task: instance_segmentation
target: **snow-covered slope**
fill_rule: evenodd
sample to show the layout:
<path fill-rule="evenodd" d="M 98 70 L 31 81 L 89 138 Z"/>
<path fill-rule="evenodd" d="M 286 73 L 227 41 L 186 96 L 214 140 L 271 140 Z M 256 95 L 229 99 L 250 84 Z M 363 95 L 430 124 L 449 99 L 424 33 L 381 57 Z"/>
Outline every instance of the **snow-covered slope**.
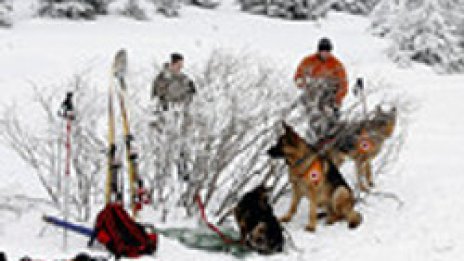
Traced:
<path fill-rule="evenodd" d="M 268 60 L 291 77 L 292 71 L 303 56 L 313 52 L 318 38 L 322 36 L 331 37 L 335 43 L 335 53 L 347 66 L 351 80 L 361 75 L 369 79 L 382 79 L 389 82 L 402 93 L 416 100 L 419 108 L 413 115 L 406 146 L 394 171 L 382 176 L 377 183 L 382 190 L 395 192 L 406 203 L 400 210 L 392 200 L 372 197 L 360 208 L 365 220 L 359 230 L 349 231 L 343 223 L 328 227 L 320 225 L 316 234 L 311 234 L 303 230 L 307 217 L 307 209 L 303 206 L 294 221 L 287 225 L 296 243 L 305 252 L 267 257 L 251 256 L 253 260 L 457 260 L 464 251 L 464 226 L 460 223 L 464 214 L 464 198 L 460 194 L 464 179 L 460 172 L 464 164 L 459 158 L 464 154 L 464 124 L 460 118 L 464 107 L 462 100 L 464 93 L 462 88 L 463 76 L 438 76 L 429 69 L 418 65 L 408 70 L 399 69 L 390 62 L 383 51 L 387 43 L 366 33 L 368 21 L 363 18 L 331 13 L 328 18 L 319 22 L 294 22 L 239 13 L 234 4 L 226 4 L 215 12 L 188 7 L 182 10 L 181 19 L 167 19 L 155 15 L 150 22 L 141 22 L 119 17 L 103 17 L 91 22 L 77 22 L 43 19 L 21 20 L 10 30 L 0 30 L 0 103 L 5 104 L 14 99 L 18 101 L 30 93 L 29 82 L 45 84 L 62 82 L 77 72 L 88 70 L 91 77 L 104 88 L 111 59 L 116 50 L 124 46 L 130 52 L 131 78 L 136 78 L 138 72 L 149 70 L 154 62 L 161 63 L 173 50 L 186 54 L 186 67 L 206 58 L 214 47 L 251 53 Z M 25 254 L 48 260 L 68 257 L 85 248 L 86 240 L 72 236 L 68 253 L 61 251 L 61 234 L 50 228 L 40 238 L 38 235 L 42 227 L 39 216 L 48 209 L 36 209 L 25 203 L 18 206 L 24 213 L 19 216 L 0 211 L 0 251 L 6 251 L 13 261 Z M 36 198 L 43 195 L 42 189 L 28 168 L 7 148 L 0 147 L 0 197 L 23 194 Z M 162 238 L 157 260 L 233 260 L 231 257 L 186 249 L 176 242 Z M 276 213 L 281 214 L 286 210 L 288 202 L 280 202 L 276 207 Z"/>

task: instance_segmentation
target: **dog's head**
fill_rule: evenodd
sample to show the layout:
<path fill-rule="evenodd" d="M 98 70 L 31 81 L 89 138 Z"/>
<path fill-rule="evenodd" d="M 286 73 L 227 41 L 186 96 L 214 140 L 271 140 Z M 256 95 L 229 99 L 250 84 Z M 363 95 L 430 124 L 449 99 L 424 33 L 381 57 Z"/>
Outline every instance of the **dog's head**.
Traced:
<path fill-rule="evenodd" d="M 269 254 L 283 251 L 283 239 L 281 230 L 278 226 L 274 228 L 269 222 L 259 222 L 252 230 L 248 235 L 247 242 L 249 246 L 257 251 L 262 254 Z"/>
<path fill-rule="evenodd" d="M 266 187 L 262 184 L 261 184 L 250 191 L 244 194 L 240 200 L 235 208 L 236 214 L 239 214 L 238 219 L 243 218 L 242 214 L 249 211 L 262 212 L 273 211 L 269 204 L 268 195 L 271 189 Z M 257 219 L 258 217 L 254 217 Z"/>
<path fill-rule="evenodd" d="M 316 153 L 317 149 L 308 143 L 301 137 L 298 134 L 293 128 L 284 122 L 283 123 L 284 134 L 279 137 L 276 145 L 272 146 L 267 152 L 270 157 L 275 159 L 284 158 L 288 164 L 292 164 L 303 157 L 309 153 Z"/>
<path fill-rule="evenodd" d="M 294 129 L 290 126 L 284 122 L 283 123 L 284 134 L 279 137 L 276 145 L 272 146 L 268 151 L 268 155 L 272 158 L 284 158 L 287 156 L 285 152 L 286 151 L 285 147 L 291 147 L 296 148 L 301 141 L 301 139 Z"/>
<path fill-rule="evenodd" d="M 396 125 L 397 119 L 397 111 L 396 107 L 392 107 L 389 111 L 384 111 L 380 105 L 379 104 L 376 108 L 374 115 L 370 123 L 372 130 L 375 131 L 379 132 L 380 134 L 386 138 L 390 137 L 393 133 Z"/>

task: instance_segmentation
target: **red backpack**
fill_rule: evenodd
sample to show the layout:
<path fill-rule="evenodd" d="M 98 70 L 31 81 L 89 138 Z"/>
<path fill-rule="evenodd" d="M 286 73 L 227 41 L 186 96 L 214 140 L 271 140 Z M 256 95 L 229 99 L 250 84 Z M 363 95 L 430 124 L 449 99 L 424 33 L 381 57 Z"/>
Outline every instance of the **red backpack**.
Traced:
<path fill-rule="evenodd" d="M 156 233 L 147 233 L 144 227 L 133 220 L 120 204 L 116 203 L 109 203 L 98 215 L 96 221 L 94 233 L 89 242 L 90 247 L 96 239 L 118 258 L 123 257 L 138 257 L 142 255 L 151 255 L 156 251 L 157 243 L 157 237 Z"/>

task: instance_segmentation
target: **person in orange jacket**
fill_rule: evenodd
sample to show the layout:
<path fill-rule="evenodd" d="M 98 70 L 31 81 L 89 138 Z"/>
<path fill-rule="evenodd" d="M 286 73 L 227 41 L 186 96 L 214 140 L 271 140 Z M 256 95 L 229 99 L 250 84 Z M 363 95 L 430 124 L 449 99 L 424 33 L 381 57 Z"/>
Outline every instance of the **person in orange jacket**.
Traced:
<path fill-rule="evenodd" d="M 342 102 L 348 91 L 348 83 L 346 71 L 342 63 L 332 54 L 333 46 L 331 41 L 327 38 L 323 38 L 319 40 L 317 52 L 304 58 L 300 63 L 294 75 L 294 80 L 298 88 L 306 88 L 309 100 L 306 100 L 305 105 L 310 119 L 309 124 L 308 137 L 319 147 L 331 140 L 335 137 L 340 115 L 340 109 Z M 322 80 L 323 85 L 318 85 L 318 80 Z"/>
<path fill-rule="evenodd" d="M 325 79 L 335 83 L 336 87 L 335 102 L 338 108 L 342 105 L 342 102 L 348 91 L 348 83 L 346 71 L 342 63 L 331 53 L 333 49 L 333 44 L 329 39 L 324 37 L 319 40 L 317 52 L 304 58 L 300 63 L 295 73 L 294 78 L 297 87 L 302 88 L 306 87 L 309 83 L 309 79 Z"/>

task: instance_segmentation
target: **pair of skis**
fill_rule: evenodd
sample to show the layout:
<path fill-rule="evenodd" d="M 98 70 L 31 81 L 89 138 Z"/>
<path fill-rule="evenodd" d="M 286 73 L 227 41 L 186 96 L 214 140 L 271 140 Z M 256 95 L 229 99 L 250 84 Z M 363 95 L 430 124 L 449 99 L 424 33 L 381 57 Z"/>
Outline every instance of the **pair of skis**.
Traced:
<path fill-rule="evenodd" d="M 117 173 L 122 165 L 116 157 L 117 146 L 115 140 L 115 134 L 116 130 L 115 125 L 114 104 L 114 94 L 116 89 L 120 107 L 125 143 L 125 151 L 128 169 L 129 190 L 130 198 L 130 207 L 132 211 L 132 215 L 135 216 L 138 209 L 137 204 L 137 191 L 136 184 L 140 184 L 138 173 L 137 164 L 138 155 L 133 146 L 133 135 L 131 134 L 128 114 L 125 101 L 126 91 L 127 87 L 126 83 L 127 65 L 127 53 L 123 48 L 115 56 L 111 70 L 108 94 L 108 140 L 109 144 L 108 157 L 108 166 L 105 196 L 106 203 L 117 201 L 123 201 L 123 177 Z"/>

